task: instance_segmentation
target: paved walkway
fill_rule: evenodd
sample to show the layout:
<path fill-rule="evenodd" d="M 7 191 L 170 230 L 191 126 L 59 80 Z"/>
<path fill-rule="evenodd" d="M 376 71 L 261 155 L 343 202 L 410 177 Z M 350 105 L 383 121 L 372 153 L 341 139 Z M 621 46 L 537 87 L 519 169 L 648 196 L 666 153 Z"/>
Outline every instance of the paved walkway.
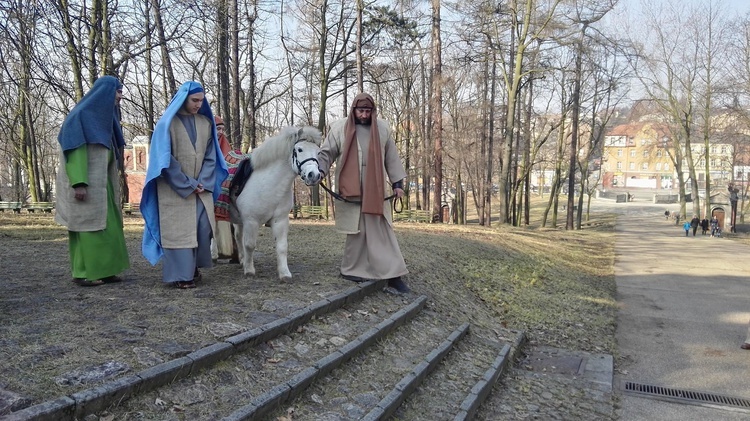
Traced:
<path fill-rule="evenodd" d="M 702 236 L 699 229 L 696 237 L 686 237 L 681 227 L 666 221 L 663 215 L 666 206 L 639 202 L 620 204 L 599 200 L 594 207 L 618 212 L 615 269 L 619 305 L 617 337 L 620 355 L 616 362 L 615 388 L 627 381 L 644 384 L 699 391 L 750 399 L 750 352 L 738 348 L 744 340 L 750 316 L 750 247 L 728 239 Z M 622 394 L 620 419 L 629 421 L 640 420 L 749 420 L 750 412 L 666 402 Z"/>

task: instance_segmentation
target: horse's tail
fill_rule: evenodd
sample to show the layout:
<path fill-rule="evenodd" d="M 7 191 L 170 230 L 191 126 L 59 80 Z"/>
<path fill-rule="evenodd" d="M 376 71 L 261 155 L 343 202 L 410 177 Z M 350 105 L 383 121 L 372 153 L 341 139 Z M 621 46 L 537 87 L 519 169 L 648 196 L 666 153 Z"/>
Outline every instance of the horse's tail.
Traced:
<path fill-rule="evenodd" d="M 230 184 L 229 191 L 231 197 L 237 197 L 242 191 L 247 181 L 251 175 L 253 171 L 252 163 L 250 158 L 246 158 L 239 163 L 233 178 Z"/>

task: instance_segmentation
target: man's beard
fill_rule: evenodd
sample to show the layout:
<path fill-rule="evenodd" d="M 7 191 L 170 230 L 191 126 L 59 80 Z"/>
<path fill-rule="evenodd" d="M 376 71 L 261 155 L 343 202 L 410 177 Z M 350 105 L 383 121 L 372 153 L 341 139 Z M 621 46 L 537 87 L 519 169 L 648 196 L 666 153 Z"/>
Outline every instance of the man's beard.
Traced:
<path fill-rule="evenodd" d="M 359 118 L 355 117 L 355 122 L 356 124 L 369 126 L 371 123 L 371 117 L 361 118 Z"/>

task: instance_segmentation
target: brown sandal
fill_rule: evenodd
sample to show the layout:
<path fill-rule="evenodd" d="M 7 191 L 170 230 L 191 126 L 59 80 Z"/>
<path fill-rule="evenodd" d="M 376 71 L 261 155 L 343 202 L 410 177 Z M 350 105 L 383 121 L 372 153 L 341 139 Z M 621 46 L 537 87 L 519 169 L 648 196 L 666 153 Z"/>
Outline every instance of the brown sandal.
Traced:
<path fill-rule="evenodd" d="M 87 287 L 98 286 L 104 284 L 104 282 L 100 280 L 90 280 L 83 278 L 73 278 L 72 282 L 80 286 Z"/>
<path fill-rule="evenodd" d="M 178 281 L 174 283 L 175 287 L 179 289 L 189 289 L 196 288 L 194 281 L 190 280 L 192 281 Z"/>
<path fill-rule="evenodd" d="M 106 284 L 114 283 L 118 283 L 123 281 L 123 279 L 117 276 L 110 276 L 108 277 L 102 278 L 101 281 Z"/>

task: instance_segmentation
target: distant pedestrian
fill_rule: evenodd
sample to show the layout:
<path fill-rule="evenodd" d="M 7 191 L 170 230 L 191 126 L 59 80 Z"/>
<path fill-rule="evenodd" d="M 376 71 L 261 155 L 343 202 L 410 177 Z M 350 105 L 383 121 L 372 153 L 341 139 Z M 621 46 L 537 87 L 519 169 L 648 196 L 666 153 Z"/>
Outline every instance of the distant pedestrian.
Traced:
<path fill-rule="evenodd" d="M 701 221 L 702 235 L 706 235 L 709 229 L 709 221 L 708 219 L 704 217 Z"/>
<path fill-rule="evenodd" d="M 668 220 L 670 216 L 670 212 L 669 210 L 665 210 L 664 215 L 666 220 Z"/>
<path fill-rule="evenodd" d="M 685 221 L 683 225 L 683 229 L 685 230 L 685 236 L 687 237 L 689 234 L 691 228 L 691 224 L 689 221 Z"/>
<path fill-rule="evenodd" d="M 692 229 L 693 236 L 695 236 L 697 231 L 698 226 L 700 225 L 700 221 L 696 214 L 694 216 L 690 222 L 690 225 Z"/>
<path fill-rule="evenodd" d="M 711 237 L 716 237 L 719 230 L 719 223 L 718 219 L 714 214 L 711 219 L 710 221 Z"/>

